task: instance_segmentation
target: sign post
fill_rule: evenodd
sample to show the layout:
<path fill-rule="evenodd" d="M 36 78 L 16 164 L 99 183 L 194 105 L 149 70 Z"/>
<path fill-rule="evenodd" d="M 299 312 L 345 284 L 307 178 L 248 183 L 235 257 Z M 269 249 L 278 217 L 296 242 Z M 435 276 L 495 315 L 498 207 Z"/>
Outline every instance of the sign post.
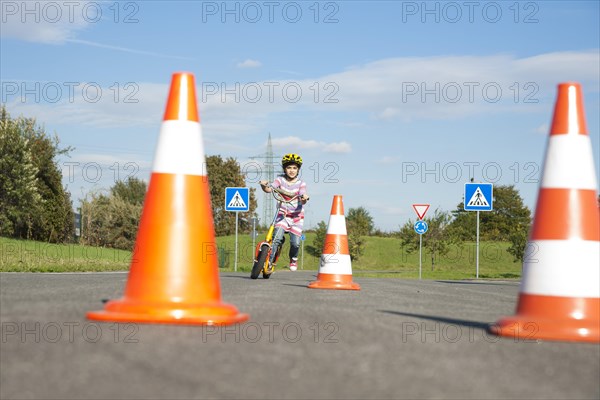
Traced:
<path fill-rule="evenodd" d="M 493 184 L 489 183 L 465 183 L 464 202 L 464 211 L 477 211 L 476 236 L 476 279 L 479 279 L 479 235 L 480 231 L 479 224 L 479 211 L 493 211 Z"/>
<path fill-rule="evenodd" d="M 418 216 L 418 221 L 415 222 L 414 227 L 415 232 L 419 235 L 419 279 L 422 279 L 422 235 L 428 231 L 428 225 L 423 219 L 430 206 L 429 204 L 413 204 L 413 208 Z"/>
<path fill-rule="evenodd" d="M 428 228 L 428 224 L 424 221 L 422 220 L 418 220 L 414 225 L 414 229 L 417 234 L 419 234 L 419 240 L 420 244 L 419 245 L 419 279 L 421 279 L 422 275 L 422 235 L 427 232 Z"/>
<path fill-rule="evenodd" d="M 258 221 L 259 220 L 255 217 L 252 217 L 251 221 L 252 221 L 253 226 L 251 235 L 252 237 L 252 251 L 254 251 L 255 247 L 255 240 L 257 235 L 256 230 L 256 224 Z"/>
<path fill-rule="evenodd" d="M 249 211 L 249 188 L 243 187 L 226 187 L 225 192 L 225 211 L 232 211 L 236 212 L 236 217 L 235 244 L 235 248 L 234 271 L 237 272 L 238 250 L 238 216 L 240 211 L 245 212 Z"/>
<path fill-rule="evenodd" d="M 303 269 L 304 253 L 304 243 L 306 239 L 306 238 L 305 234 L 302 234 L 301 237 L 301 245 L 302 243 L 301 250 L 301 262 L 300 267 L 301 271 Z"/>

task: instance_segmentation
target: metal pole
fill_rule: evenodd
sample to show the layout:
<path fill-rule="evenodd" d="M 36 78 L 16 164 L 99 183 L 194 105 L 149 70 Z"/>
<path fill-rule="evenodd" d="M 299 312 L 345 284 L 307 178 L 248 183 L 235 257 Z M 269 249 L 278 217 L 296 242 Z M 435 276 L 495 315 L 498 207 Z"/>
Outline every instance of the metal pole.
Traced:
<path fill-rule="evenodd" d="M 237 210 L 235 213 L 236 217 L 236 221 L 235 240 L 235 256 L 234 267 L 234 271 L 237 272 L 238 251 L 238 217 L 239 213 Z"/>
<path fill-rule="evenodd" d="M 479 277 L 479 236 L 480 232 L 479 221 L 479 217 L 480 211 L 477 211 L 476 235 L 476 279 L 480 278 Z"/>
<path fill-rule="evenodd" d="M 301 251 L 301 261 L 300 268 L 302 271 L 303 267 L 303 263 L 304 247 L 304 240 L 302 240 Z"/>
<path fill-rule="evenodd" d="M 419 279 L 422 279 L 422 234 L 419 234 L 420 241 L 419 250 Z"/>
<path fill-rule="evenodd" d="M 256 228 L 256 217 L 253 217 L 252 219 L 253 223 L 252 238 L 252 251 L 254 251 L 255 247 Z"/>

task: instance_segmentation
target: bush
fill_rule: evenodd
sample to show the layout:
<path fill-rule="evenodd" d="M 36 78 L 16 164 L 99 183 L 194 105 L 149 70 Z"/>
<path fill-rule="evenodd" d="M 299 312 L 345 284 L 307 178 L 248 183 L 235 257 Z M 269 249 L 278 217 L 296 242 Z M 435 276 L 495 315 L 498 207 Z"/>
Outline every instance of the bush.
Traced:
<path fill-rule="evenodd" d="M 133 250 L 143 206 L 143 199 L 146 189 L 146 183 L 136 178 L 131 178 L 125 182 L 118 181 L 108 195 L 100 193 L 91 193 L 82 202 L 82 231 L 81 240 L 84 244 L 128 250 Z"/>
<path fill-rule="evenodd" d="M 21 117 L 13 120 L 3 106 L 0 110 L 0 182 L 0 235 L 16 238 L 31 239 L 49 242 L 62 242 L 72 240 L 74 231 L 74 215 L 69 193 L 62 185 L 62 173 L 57 163 L 56 157 L 68 154 L 71 148 L 59 149 L 57 136 L 49 137 L 43 129 L 37 126 L 35 120 Z"/>

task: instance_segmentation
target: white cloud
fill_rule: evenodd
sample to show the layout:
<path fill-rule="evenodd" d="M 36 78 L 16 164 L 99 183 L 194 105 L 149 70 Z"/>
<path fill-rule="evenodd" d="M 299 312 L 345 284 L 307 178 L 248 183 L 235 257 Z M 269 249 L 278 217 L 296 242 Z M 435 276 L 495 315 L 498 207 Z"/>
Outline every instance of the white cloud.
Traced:
<path fill-rule="evenodd" d="M 378 160 L 377 159 L 377 163 L 385 165 L 391 165 L 396 163 L 399 162 L 399 157 L 389 156 L 384 156 Z"/>
<path fill-rule="evenodd" d="M 242 62 L 238 63 L 237 66 L 239 68 L 257 68 L 262 66 L 262 63 L 259 61 L 251 59 L 247 59 Z"/>
<path fill-rule="evenodd" d="M 142 55 L 157 57 L 166 58 L 178 59 L 183 60 L 192 60 L 188 57 L 175 56 L 143 50 L 139 50 L 120 46 L 109 45 L 90 41 L 85 40 L 73 39 L 66 39 L 65 42 L 84 45 L 94 47 L 112 50 L 128 53 Z"/>
<path fill-rule="evenodd" d="M 392 119 L 400 115 L 401 111 L 397 108 L 393 107 L 386 107 L 385 109 L 376 115 L 377 120 L 378 119 L 387 120 Z"/>
<path fill-rule="evenodd" d="M 93 163 L 105 166 L 111 166 L 115 164 L 131 163 L 135 164 L 135 167 L 141 169 L 147 169 L 151 167 L 150 163 L 141 159 L 139 154 L 131 153 L 127 154 L 127 153 L 117 155 L 102 153 L 75 153 L 72 158 L 66 159 L 63 163 L 65 166 L 74 165 L 78 166 L 82 164 Z M 66 163 L 72 163 L 70 164 L 64 164 Z"/>
<path fill-rule="evenodd" d="M 598 91 L 599 82 L 597 72 L 600 68 L 600 56 L 597 50 L 576 52 L 549 53 L 521 59 L 508 55 L 476 56 L 456 56 L 389 58 L 354 67 L 346 71 L 320 78 L 322 82 L 327 81 L 334 82 L 339 86 L 338 103 L 331 107 L 351 111 L 364 111 L 380 120 L 453 119 L 493 112 L 533 110 L 537 105 L 554 100 L 556 84 L 564 80 L 565 76 L 581 82 L 588 91 Z"/>
<path fill-rule="evenodd" d="M 351 145 L 347 142 L 343 141 L 343 142 L 332 143 L 324 144 L 323 149 L 324 152 L 331 153 L 350 153 L 352 150 Z"/>
<path fill-rule="evenodd" d="M 90 1 L 52 2 L 37 1 L 19 2 L 2 2 L 2 27 L 1 34 L 2 38 L 12 38 L 29 42 L 58 45 L 70 43 L 135 54 L 166 58 L 183 59 L 191 59 L 184 57 L 174 56 L 147 51 L 77 39 L 78 33 L 98 23 L 108 22 L 108 16 L 113 12 L 105 8 L 114 6 L 107 2 Z"/>
<path fill-rule="evenodd" d="M 72 193 L 75 197 L 80 199 L 85 198 L 87 194 L 90 190 L 95 191 L 105 192 L 119 180 L 123 181 L 130 177 L 134 177 L 143 180 L 148 181 L 152 165 L 151 161 L 144 160 L 140 154 L 124 153 L 117 155 L 101 153 L 84 153 L 74 152 L 72 157 L 61 159 L 58 164 L 61 168 L 63 179 L 63 183 Z"/>
<path fill-rule="evenodd" d="M 277 138 L 272 139 L 272 144 L 274 148 L 286 148 L 309 149 L 320 149 L 324 152 L 329 153 L 348 153 L 352 151 L 351 145 L 347 142 L 335 142 L 329 143 L 312 140 L 308 140 L 293 136 L 287 136 L 289 137 Z"/>
<path fill-rule="evenodd" d="M 301 138 L 294 136 L 287 136 L 289 137 L 276 138 L 272 139 L 272 144 L 274 148 L 282 148 L 295 147 L 301 149 L 306 149 L 315 148 L 319 146 L 319 142 L 312 140 L 302 140 Z"/>
<path fill-rule="evenodd" d="M 168 91 L 168 84 L 161 85 L 146 83 L 126 82 L 114 84 L 109 87 L 93 82 L 25 82 L 17 81 L 12 82 L 2 81 L 3 88 L 11 90 L 3 94 L 3 99 L 9 112 L 13 115 L 35 116 L 38 120 L 49 124 L 89 126 L 110 128 L 154 125 L 161 120 Z"/>
<path fill-rule="evenodd" d="M 503 112 L 519 113 L 545 110 L 554 100 L 556 85 L 566 77 L 581 82 L 587 94 L 597 92 L 599 87 L 600 56 L 597 51 L 550 53 L 519 59 L 510 55 L 478 56 L 412 57 L 384 59 L 333 74 L 310 79 L 236 83 L 198 82 L 197 92 L 201 118 L 204 124 L 212 127 L 207 132 L 221 135 L 246 134 L 255 132 L 274 116 L 293 111 L 321 112 L 330 114 L 347 113 L 341 120 L 329 119 L 334 123 L 346 122 L 351 114 L 353 123 L 364 121 L 370 117 L 384 121 L 430 119 L 457 119 Z M 21 82 L 14 82 L 17 91 L 13 96 L 6 90 L 2 99 L 11 113 L 35 116 L 46 123 L 75 124 L 110 127 L 153 126 L 160 122 L 169 85 L 168 81 L 159 84 L 135 82 L 126 89 L 125 82 L 120 83 L 120 98 L 115 102 L 115 88 L 102 87 L 102 98 L 93 102 L 82 93 L 85 82 L 78 84 L 72 99 L 66 86 L 62 98 L 52 102 L 31 101 L 32 95 L 23 101 L 19 89 Z M 351 146 L 346 142 L 332 143 L 289 137 L 281 140 L 306 148 L 321 148 L 325 151 L 343 153 L 351 151 Z M 490 101 L 497 93 L 497 88 L 502 92 L 497 102 Z M 125 102 L 125 95 L 136 102 Z"/>
<path fill-rule="evenodd" d="M 597 72 L 600 68 L 600 56 L 597 50 L 575 52 L 549 53 L 526 58 L 519 58 L 510 55 L 414 57 L 392 58 L 380 60 L 332 74 L 303 80 L 278 80 L 258 82 L 220 84 L 210 83 L 212 91 L 206 96 L 205 111 L 215 118 L 237 119 L 241 117 L 266 118 L 278 113 L 303 110 L 326 112 L 348 112 L 373 118 L 380 121 L 432 119 L 447 120 L 464 118 L 475 115 L 508 112 L 538 112 L 554 100 L 556 84 L 564 80 L 565 76 L 582 83 L 587 92 L 598 91 L 599 81 Z"/>
<path fill-rule="evenodd" d="M 52 44 L 60 44 L 75 36 L 76 32 L 84 29 L 96 20 L 96 16 L 90 6 L 99 7 L 97 2 L 82 1 L 74 2 L 48 2 L 37 1 L 33 2 L 2 2 L 2 37 L 13 38 L 25 41 Z M 82 10 L 89 10 L 89 18 Z"/>

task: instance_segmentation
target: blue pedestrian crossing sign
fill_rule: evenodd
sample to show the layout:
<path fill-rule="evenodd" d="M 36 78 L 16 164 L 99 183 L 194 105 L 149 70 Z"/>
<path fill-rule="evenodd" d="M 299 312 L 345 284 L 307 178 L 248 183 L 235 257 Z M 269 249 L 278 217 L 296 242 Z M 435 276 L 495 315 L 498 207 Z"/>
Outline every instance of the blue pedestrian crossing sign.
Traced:
<path fill-rule="evenodd" d="M 240 211 L 245 212 L 249 211 L 249 188 L 245 187 L 226 187 L 225 192 L 225 211 Z"/>
<path fill-rule="evenodd" d="M 489 183 L 465 183 L 464 208 L 465 211 L 489 211 L 493 210 L 493 184 Z"/>
<path fill-rule="evenodd" d="M 414 225 L 414 229 L 416 233 L 421 235 L 427 232 L 428 228 L 428 224 L 423 220 L 417 220 Z"/>

